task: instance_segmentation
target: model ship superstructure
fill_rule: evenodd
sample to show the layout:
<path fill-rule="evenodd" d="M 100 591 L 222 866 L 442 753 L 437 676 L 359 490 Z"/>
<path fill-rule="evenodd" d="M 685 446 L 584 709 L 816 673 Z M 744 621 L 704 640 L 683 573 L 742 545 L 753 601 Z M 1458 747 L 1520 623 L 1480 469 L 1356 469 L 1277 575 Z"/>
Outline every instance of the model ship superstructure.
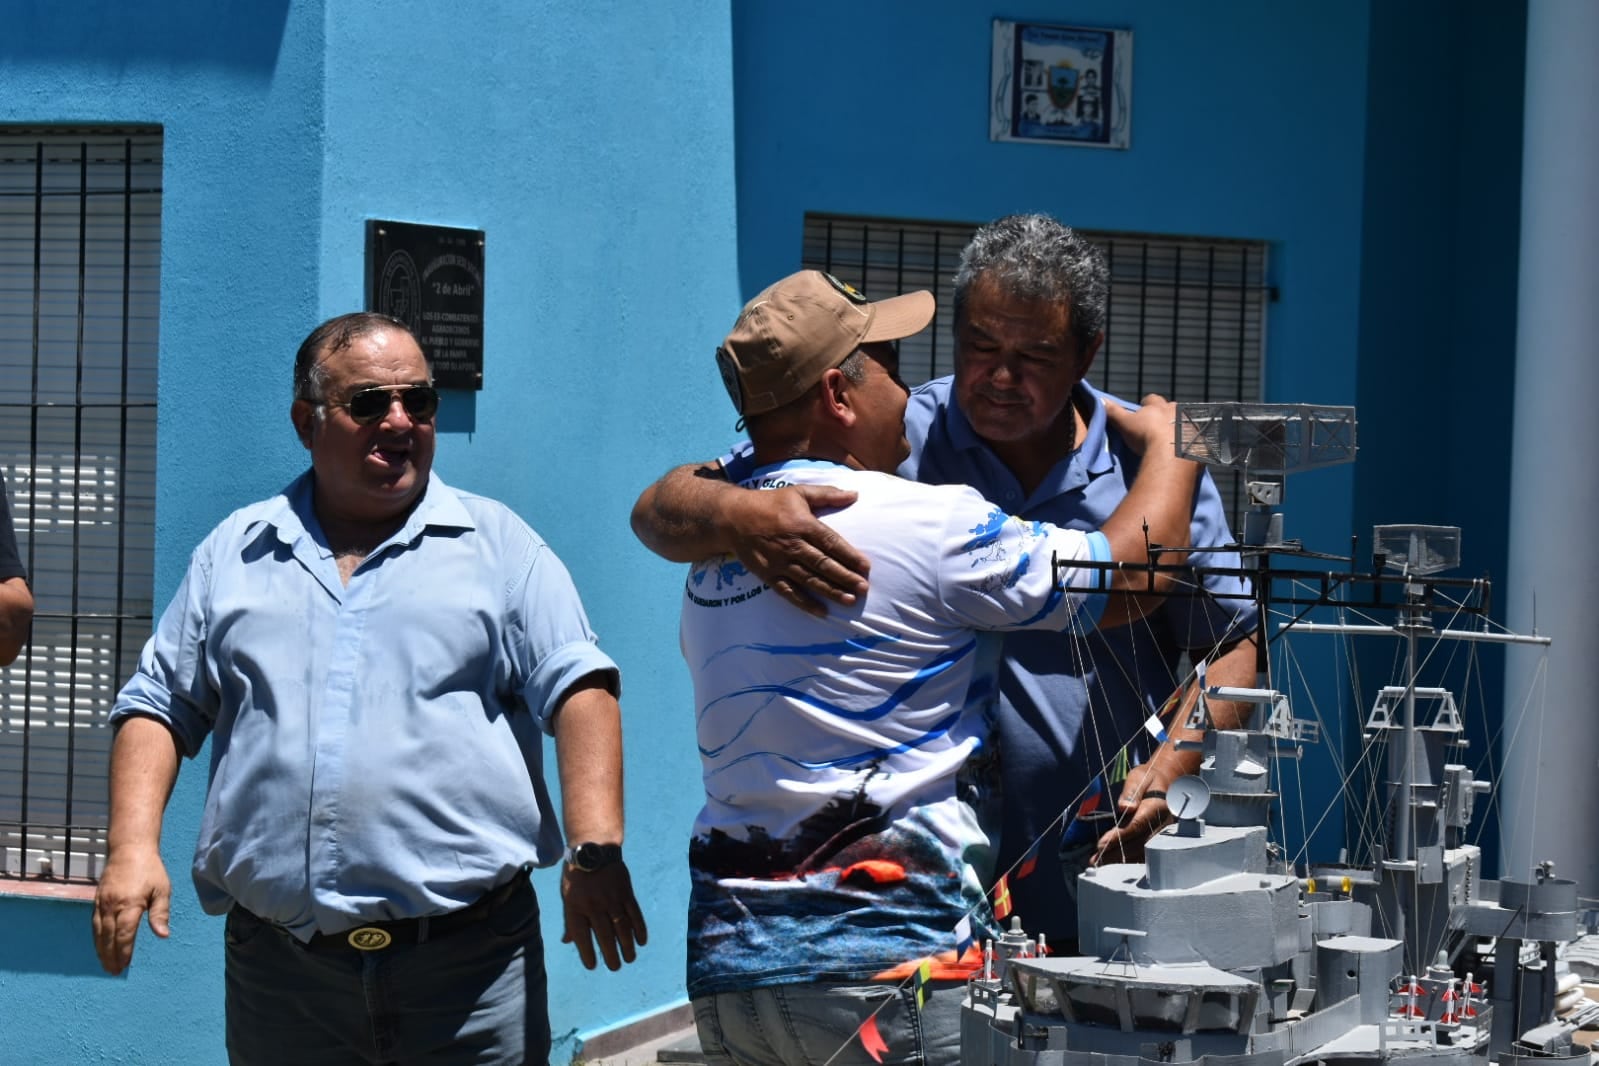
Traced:
<path fill-rule="evenodd" d="M 1459 531 L 1445 527 L 1379 527 L 1371 574 L 1309 575 L 1319 592 L 1295 603 L 1348 603 L 1357 584 L 1373 589 L 1358 605 L 1395 611 L 1393 625 L 1295 624 L 1296 631 L 1398 637 L 1407 647 L 1404 683 L 1381 689 L 1364 724 L 1367 742 L 1386 748 L 1386 817 L 1369 865 L 1343 862 L 1293 870 L 1270 840 L 1273 762 L 1318 739 L 1317 724 L 1295 718 L 1282 691 L 1200 686 L 1193 724 L 1206 724 L 1210 699 L 1233 700 L 1252 709 L 1239 729 L 1205 731 L 1200 772 L 1172 783 L 1165 798 L 1175 823 L 1148 842 L 1144 862 L 1090 868 L 1076 881 L 1080 953 L 1058 957 L 1028 937 L 1019 922 L 990 948 L 992 960 L 972 982 L 963 1024 L 963 1053 L 967 1066 L 1130 1066 L 1143 1062 L 1211 1063 L 1215 1066 L 1294 1066 L 1301 1063 L 1457 1063 L 1588 1056 L 1554 1012 L 1558 991 L 1556 947 L 1579 936 L 1577 886 L 1542 867 L 1523 879 L 1485 880 L 1479 848 L 1464 840 L 1478 794 L 1491 786 L 1447 757 L 1463 742 L 1461 717 L 1448 690 L 1417 686 L 1417 643 L 1424 638 L 1547 644 L 1546 638 L 1433 628 L 1430 611 L 1439 588 L 1459 585 L 1486 615 L 1487 584 L 1434 577 L 1458 561 Z M 1301 552 L 1281 538 L 1282 477 L 1292 471 L 1354 458 L 1353 409 L 1260 405 L 1192 405 L 1179 408 L 1178 449 L 1213 465 L 1243 468 L 1254 509 L 1244 524 L 1262 620 L 1270 617 L 1274 581 L 1289 573 L 1271 560 Z"/>

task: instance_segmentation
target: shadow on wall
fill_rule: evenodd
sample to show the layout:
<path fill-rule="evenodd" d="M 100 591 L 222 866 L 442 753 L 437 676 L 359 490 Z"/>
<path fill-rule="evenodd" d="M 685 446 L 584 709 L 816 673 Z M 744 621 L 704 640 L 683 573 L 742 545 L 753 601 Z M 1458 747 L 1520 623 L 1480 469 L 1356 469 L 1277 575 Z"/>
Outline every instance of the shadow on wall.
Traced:
<path fill-rule="evenodd" d="M 45 63 L 105 64 L 121 67 L 153 60 L 179 65 L 216 66 L 269 75 L 277 62 L 290 0 L 168 0 L 163 4 L 95 3 L 51 4 L 37 0 L 8 7 L 6 32 L 0 35 L 0 59 Z"/>
<path fill-rule="evenodd" d="M 0 928 L 7 931 L 0 938 L 0 973 L 42 973 L 76 976 L 102 974 L 93 943 L 90 905 L 83 901 L 60 901 L 14 897 L 0 899 Z"/>

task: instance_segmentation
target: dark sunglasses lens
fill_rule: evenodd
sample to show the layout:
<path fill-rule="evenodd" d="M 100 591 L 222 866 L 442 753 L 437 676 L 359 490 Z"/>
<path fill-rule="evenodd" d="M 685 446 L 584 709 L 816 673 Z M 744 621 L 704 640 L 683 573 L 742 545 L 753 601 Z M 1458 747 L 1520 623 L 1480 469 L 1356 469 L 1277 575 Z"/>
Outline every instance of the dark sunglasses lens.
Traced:
<path fill-rule="evenodd" d="M 414 420 L 423 421 L 431 419 L 437 411 L 439 400 L 438 392 L 433 388 L 424 386 L 409 389 L 401 394 L 402 404 L 408 416 Z"/>
<path fill-rule="evenodd" d="M 365 424 L 376 421 L 384 417 L 390 407 L 392 392 L 380 389 L 370 389 L 354 393 L 348 401 L 348 410 L 352 419 L 358 423 Z"/>
<path fill-rule="evenodd" d="M 348 408 L 352 420 L 363 425 L 378 421 L 387 414 L 393 401 L 394 391 L 382 389 L 368 389 L 356 393 L 349 399 Z M 414 420 L 424 421 L 432 418 L 438 408 L 438 392 L 431 387 L 419 386 L 399 391 L 398 395 L 408 416 Z"/>

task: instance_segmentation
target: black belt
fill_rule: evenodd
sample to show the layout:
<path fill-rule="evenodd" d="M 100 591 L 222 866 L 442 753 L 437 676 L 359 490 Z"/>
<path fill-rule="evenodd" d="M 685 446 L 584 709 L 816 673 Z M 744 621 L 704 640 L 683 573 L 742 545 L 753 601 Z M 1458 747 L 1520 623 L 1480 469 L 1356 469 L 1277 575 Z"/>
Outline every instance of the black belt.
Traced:
<path fill-rule="evenodd" d="M 533 897 L 533 889 L 527 871 L 523 870 L 467 907 L 454 911 L 426 917 L 367 923 L 340 933 L 314 935 L 306 945 L 307 950 L 320 953 L 372 952 L 395 946 L 411 945 L 441 938 L 484 920 L 506 905 Z"/>

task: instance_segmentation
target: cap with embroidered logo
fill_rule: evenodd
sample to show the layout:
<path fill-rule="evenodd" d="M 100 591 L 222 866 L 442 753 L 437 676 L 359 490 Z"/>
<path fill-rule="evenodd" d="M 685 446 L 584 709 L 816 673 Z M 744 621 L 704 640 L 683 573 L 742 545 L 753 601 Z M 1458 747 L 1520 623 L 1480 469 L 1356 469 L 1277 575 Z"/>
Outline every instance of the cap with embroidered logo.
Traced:
<path fill-rule="evenodd" d="M 733 328 L 715 354 L 724 383 L 740 416 L 759 415 L 790 403 L 816 384 L 827 370 L 839 366 L 862 344 L 903 339 L 924 330 L 934 318 L 935 300 L 926 289 L 870 303 L 854 288 L 819 270 L 806 270 L 789 276 L 772 285 L 746 304 Z"/>

